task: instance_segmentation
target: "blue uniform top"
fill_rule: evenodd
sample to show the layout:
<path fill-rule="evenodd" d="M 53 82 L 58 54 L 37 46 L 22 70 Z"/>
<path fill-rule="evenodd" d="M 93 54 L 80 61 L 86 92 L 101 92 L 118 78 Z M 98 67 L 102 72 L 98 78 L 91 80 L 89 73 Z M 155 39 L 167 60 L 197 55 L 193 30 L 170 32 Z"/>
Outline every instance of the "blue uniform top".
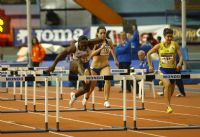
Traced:
<path fill-rule="evenodd" d="M 116 54 L 117 56 L 117 60 L 118 58 L 119 63 L 122 62 L 131 62 L 131 43 L 126 40 L 124 43 L 118 45 L 115 49 Z"/>
<path fill-rule="evenodd" d="M 139 68 L 140 69 L 146 69 L 146 73 L 149 73 L 149 68 L 148 64 L 147 59 L 142 60 L 144 61 L 140 61 Z"/>
<path fill-rule="evenodd" d="M 132 38 L 128 41 L 132 43 L 130 44 L 135 47 L 132 48 L 139 48 L 140 47 L 139 38 L 139 32 L 138 31 L 134 31 L 133 34 Z"/>

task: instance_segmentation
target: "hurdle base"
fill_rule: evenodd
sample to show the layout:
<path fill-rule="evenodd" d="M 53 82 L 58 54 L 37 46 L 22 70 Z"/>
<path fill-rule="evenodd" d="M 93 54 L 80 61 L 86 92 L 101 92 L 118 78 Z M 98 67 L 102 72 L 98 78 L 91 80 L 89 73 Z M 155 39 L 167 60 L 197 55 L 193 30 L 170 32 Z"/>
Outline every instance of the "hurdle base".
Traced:
<path fill-rule="evenodd" d="M 86 132 L 101 131 L 122 131 L 127 130 L 125 128 L 121 127 L 113 127 L 109 128 L 84 128 L 70 129 L 62 129 L 62 128 L 58 130 L 59 129 L 53 128 L 48 129 L 51 131 L 60 132 Z"/>
<path fill-rule="evenodd" d="M 5 134 L 18 133 L 36 133 L 43 132 L 47 132 L 50 130 L 42 129 L 35 129 L 31 130 L 1 130 L 1 134 Z"/>
<path fill-rule="evenodd" d="M 36 98 L 35 100 L 45 100 L 45 98 Z M 48 98 L 48 100 L 56 100 L 56 98 Z M 33 98 L 29 98 L 26 100 L 34 100 Z M 23 97 L 22 99 L 19 100 L 25 100 Z"/>
<path fill-rule="evenodd" d="M 16 98 L 1 98 L 0 101 L 16 101 Z"/>
<path fill-rule="evenodd" d="M 89 109 L 86 110 L 90 111 L 114 111 L 123 110 L 123 108 L 93 108 Z M 135 109 L 140 110 L 144 110 L 145 108 L 140 107 L 142 108 L 138 107 Z M 129 107 L 131 108 L 126 108 L 126 110 L 133 110 L 133 107 Z"/>
<path fill-rule="evenodd" d="M 27 113 L 29 111 L 27 110 L 7 110 L 3 111 L 0 111 L 0 113 Z"/>
<path fill-rule="evenodd" d="M 130 127 L 127 129 L 132 130 L 170 130 L 185 129 L 200 129 L 200 125 L 190 125 L 186 126 L 170 126 L 156 127 L 139 127 L 133 128 L 131 127 L 130 129 Z"/>
<path fill-rule="evenodd" d="M 83 108 L 81 109 L 69 109 L 59 110 L 59 112 L 71 112 L 82 111 L 86 111 L 88 109 Z M 29 110 L 29 112 L 45 112 L 45 110 Z M 56 110 L 48 110 L 48 112 L 56 112 Z"/>

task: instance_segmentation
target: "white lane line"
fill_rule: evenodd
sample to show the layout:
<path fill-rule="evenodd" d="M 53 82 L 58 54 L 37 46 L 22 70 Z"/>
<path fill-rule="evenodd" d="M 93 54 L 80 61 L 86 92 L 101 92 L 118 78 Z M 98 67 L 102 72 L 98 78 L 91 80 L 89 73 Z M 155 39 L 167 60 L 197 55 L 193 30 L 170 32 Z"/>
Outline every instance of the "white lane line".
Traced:
<path fill-rule="evenodd" d="M 60 117 L 60 119 L 72 121 L 77 122 L 88 124 L 99 126 L 107 128 L 111 128 L 112 126 L 105 125 L 101 124 L 94 123 L 85 121 L 77 120 L 69 118 Z M 131 132 L 143 134 L 156 137 L 167 137 L 165 136 L 164 136 L 156 134 L 149 133 L 138 131 L 128 130 L 126 131 Z M 27 112 L 29 113 L 39 115 L 44 116 L 44 114 L 32 112 Z M 50 117 L 55 118 L 56 116 L 51 115 L 47 115 Z M 72 137 L 70 136 L 65 136 L 68 137 Z M 56 133 L 58 132 L 53 132 Z M 11 109 L 10 107 L 9 109 Z M 65 135 L 64 133 L 63 135 Z"/>
<path fill-rule="evenodd" d="M 37 128 L 33 127 L 21 124 L 18 124 L 13 121 L 8 121 L 0 120 L 0 122 L 1 122 L 14 125 L 28 128 L 32 129 L 36 129 Z M 67 137 L 74 137 L 72 136 L 71 136 L 64 134 L 51 131 L 48 132 L 50 133 L 62 136 Z"/>
<path fill-rule="evenodd" d="M 198 106 L 192 106 L 186 105 L 172 104 L 174 106 L 182 107 L 189 108 L 200 109 L 200 107 Z M 143 101 L 147 103 L 156 104 L 157 105 L 158 104 L 162 105 L 166 105 L 166 103 L 162 103 L 149 101 Z M 122 99 L 118 98 L 109 98 L 112 100 L 121 100 L 122 102 Z M 99 98 L 104 99 L 104 97 L 98 96 L 95 95 L 95 99 L 96 97 Z M 55 91 L 50 91 L 49 89 L 49 93 L 55 94 Z M 36 89 L 40 92 L 45 92 L 41 89 Z M 65 95 L 69 95 L 69 93 L 62 93 Z M 132 100 L 128 100 L 128 99 L 126 100 L 132 102 Z M 29 89 L 27 89 L 31 91 L 33 90 Z M 131 93 L 130 95 L 132 95 Z M 140 100 L 139 102 L 141 102 Z"/>
<path fill-rule="evenodd" d="M 189 108 L 200 109 L 200 107 L 198 106 L 192 106 L 186 105 L 172 104 L 173 106 L 182 107 Z M 163 105 L 167 105 L 164 103 L 155 102 L 149 101 L 144 101 L 145 103 L 149 103 L 159 105 L 157 104 Z M 110 98 L 110 100 L 121 100 L 122 102 L 122 99 L 118 98 Z M 95 94 L 96 99 L 97 98 L 105 99 L 103 97 L 99 96 L 97 96 Z M 43 92 L 45 91 L 41 89 L 37 89 L 37 93 L 39 90 L 39 92 Z M 54 94 L 55 94 L 55 91 L 53 91 L 51 92 L 50 90 L 47 92 Z M 63 93 L 63 95 L 69 95 L 69 93 Z M 31 91 L 33 90 L 29 88 L 28 90 Z M 128 99 L 126 100 L 132 102 L 132 100 L 128 100 Z M 5 99 L 9 99 L 7 98 L 2 98 Z M 142 101 L 137 101 L 140 102 Z M 19 94 L 18 92 L 17 94 Z M 32 97 L 32 94 L 31 95 Z"/>
<path fill-rule="evenodd" d="M 173 114 L 187 116 L 196 117 L 200 117 L 200 115 L 196 115 L 184 113 L 179 113 L 173 112 Z M 150 111 L 162 113 L 167 113 L 165 111 L 157 110 L 150 109 L 146 109 L 144 110 Z M 124 106 L 116 105 L 112 104 L 112 106 L 117 107 L 121 107 L 121 108 Z M 122 99 L 116 98 L 111 98 L 117 100 L 121 100 L 122 102 Z M 38 104 L 44 105 L 45 104 L 39 103 L 37 101 L 37 105 Z M 95 102 L 95 104 L 103 104 L 101 103 Z M 55 105 L 50 105 L 50 104 L 47 106 L 51 106 L 55 107 Z M 157 104 L 165 104 L 163 103 L 155 103 Z M 77 100 L 77 102 L 82 102 L 79 100 Z M 103 98 L 104 97 L 100 97 L 96 96 L 99 98 Z M 29 101 L 28 101 L 28 103 L 33 103 Z M 43 96 L 37 96 L 40 97 L 45 97 Z M 62 99 L 65 100 L 70 100 L 68 99 Z M 20 101 L 22 100 L 18 100 L 16 101 Z M 129 101 L 133 102 L 130 100 L 129 100 Z M 53 93 L 51 92 L 48 93 Z M 55 92 L 53 92 L 54 93 L 55 95 Z M 87 102 L 90 103 L 92 102 Z M 65 107 L 68 108 L 70 107 Z M 66 92 L 65 94 L 67 94 Z M 22 102 L 24 102 L 23 100 Z M 156 102 L 152 102 L 154 103 Z M 190 107 L 189 105 L 188 107 Z M 41 90 L 40 91 L 41 93 Z"/>
<path fill-rule="evenodd" d="M 148 133 L 147 133 L 139 131 L 128 130 L 131 132 L 140 133 L 141 134 L 153 136 L 158 137 L 168 137 L 166 136 L 156 134 Z"/>
<path fill-rule="evenodd" d="M 182 126 L 187 126 L 187 124 L 182 124 L 173 122 L 163 121 L 152 119 L 143 118 L 137 117 L 137 119 L 139 119 L 147 121 L 159 122 L 160 123 L 170 124 Z M 109 115 L 114 116 L 122 117 L 124 115 L 116 114 L 109 113 L 103 112 L 101 112 L 97 111 L 99 112 L 90 111 L 93 113 L 97 113 Z M 133 117 L 131 116 L 127 116 L 127 118 L 133 119 Z"/>

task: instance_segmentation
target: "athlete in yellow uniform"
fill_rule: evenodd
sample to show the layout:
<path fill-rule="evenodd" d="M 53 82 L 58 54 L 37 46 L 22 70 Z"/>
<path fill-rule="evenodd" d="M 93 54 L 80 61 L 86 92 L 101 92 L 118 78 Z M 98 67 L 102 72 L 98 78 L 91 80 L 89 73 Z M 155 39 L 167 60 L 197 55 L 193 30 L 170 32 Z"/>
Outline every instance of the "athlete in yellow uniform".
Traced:
<path fill-rule="evenodd" d="M 180 70 L 182 66 L 183 58 L 180 49 L 179 45 L 174 41 L 172 41 L 173 39 L 173 30 L 168 28 L 165 28 L 163 32 L 163 33 L 165 40 L 165 41 L 160 43 L 155 46 L 147 53 L 147 57 L 149 66 L 149 71 L 152 72 L 154 68 L 153 67 L 151 58 L 151 54 L 157 52 L 159 53 L 159 62 L 160 72 L 163 74 L 175 74 L 176 72 L 176 70 Z M 167 108 L 166 112 L 168 113 L 172 113 L 174 111 L 172 110 L 170 102 L 171 102 L 171 98 L 173 94 L 175 86 L 175 80 L 170 80 L 165 78 L 160 80 L 163 82 L 164 89 L 164 93 L 166 100 L 167 104 Z M 178 63 L 176 65 L 176 56 L 178 55 L 180 59 Z"/>

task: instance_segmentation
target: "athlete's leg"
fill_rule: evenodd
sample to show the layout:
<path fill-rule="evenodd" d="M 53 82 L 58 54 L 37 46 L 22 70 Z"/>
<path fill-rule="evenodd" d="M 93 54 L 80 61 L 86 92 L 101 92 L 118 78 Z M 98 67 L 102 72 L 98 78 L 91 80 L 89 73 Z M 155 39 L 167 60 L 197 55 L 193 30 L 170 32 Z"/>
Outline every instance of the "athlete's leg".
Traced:
<path fill-rule="evenodd" d="M 171 89 L 172 91 L 172 86 L 170 80 L 168 79 L 162 79 L 163 84 L 164 88 L 164 96 L 166 101 L 167 107 L 167 111 L 166 109 L 167 113 L 169 113 L 173 112 L 173 109 L 171 107 L 171 103 L 170 105 L 171 101 L 172 92 Z"/>
<path fill-rule="evenodd" d="M 96 86 L 97 81 L 90 81 L 90 89 L 88 93 L 86 95 L 86 100 L 88 100 L 90 96 L 91 92 L 92 93 Z M 91 75 L 97 75 L 97 73 L 92 70 L 89 71 L 91 71 Z"/>
<path fill-rule="evenodd" d="M 110 90 L 111 84 L 110 80 L 105 80 L 104 89 L 104 97 L 105 103 L 109 100 Z M 103 75 L 110 75 L 110 67 L 108 66 L 102 69 L 100 74 Z M 109 103 L 108 105 L 104 104 L 104 106 L 109 107 L 110 107 Z"/>

